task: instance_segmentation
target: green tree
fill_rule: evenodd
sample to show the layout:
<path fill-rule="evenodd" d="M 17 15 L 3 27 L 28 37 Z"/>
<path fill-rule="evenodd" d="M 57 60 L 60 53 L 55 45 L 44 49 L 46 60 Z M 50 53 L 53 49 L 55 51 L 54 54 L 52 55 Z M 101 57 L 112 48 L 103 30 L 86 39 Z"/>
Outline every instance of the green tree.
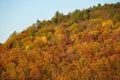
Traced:
<path fill-rule="evenodd" d="M 63 21 L 64 17 L 64 16 L 61 12 L 60 14 L 58 10 L 55 14 L 56 15 L 52 18 L 52 22 L 56 24 L 62 21 Z"/>
<path fill-rule="evenodd" d="M 37 28 L 41 28 L 42 26 L 41 21 L 39 20 L 37 20 L 35 25 L 36 25 Z"/>
<path fill-rule="evenodd" d="M 101 9 L 102 5 L 101 7 L 101 4 L 98 4 L 97 8 L 100 9 Z"/>
<path fill-rule="evenodd" d="M 78 20 L 83 18 L 83 13 L 79 10 L 76 9 L 72 14 L 72 20 L 75 22 Z"/>
<path fill-rule="evenodd" d="M 12 37 L 18 33 L 15 31 L 9 36 Z"/>

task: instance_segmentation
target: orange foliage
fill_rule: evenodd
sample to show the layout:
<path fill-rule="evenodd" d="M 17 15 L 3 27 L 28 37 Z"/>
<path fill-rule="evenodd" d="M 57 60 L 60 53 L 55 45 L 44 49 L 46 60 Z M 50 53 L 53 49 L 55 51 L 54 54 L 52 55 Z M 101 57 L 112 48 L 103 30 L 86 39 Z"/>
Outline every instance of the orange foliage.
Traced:
<path fill-rule="evenodd" d="M 91 8 L 83 10 L 84 11 L 77 10 L 72 13 L 70 13 L 66 16 L 58 12 L 56 14 L 52 19 L 53 20 L 45 21 L 37 21 L 37 23 L 36 24 L 31 26 L 22 32 L 21 33 L 17 33 L 11 36 L 5 43 L 1 44 L 0 45 L 0 80 L 120 80 L 120 24 L 119 19 L 120 8 L 120 3 L 115 3 L 117 4 L 106 4 L 102 7 L 100 4 L 96 7 Z"/>

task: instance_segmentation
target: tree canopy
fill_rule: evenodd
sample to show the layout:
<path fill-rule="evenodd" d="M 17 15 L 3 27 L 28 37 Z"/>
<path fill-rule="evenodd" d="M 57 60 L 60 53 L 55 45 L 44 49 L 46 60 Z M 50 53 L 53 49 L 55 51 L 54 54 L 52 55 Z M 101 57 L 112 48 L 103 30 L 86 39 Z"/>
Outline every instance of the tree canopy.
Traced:
<path fill-rule="evenodd" d="M 103 5 L 99 4 L 97 6 L 91 7 L 87 9 L 81 10 L 76 9 L 75 11 L 71 12 L 66 15 L 57 11 L 55 15 L 52 19 L 47 21 L 45 20 L 43 21 L 37 20 L 36 23 L 30 26 L 25 30 L 20 33 L 14 32 L 8 39 L 5 43 L 1 44 L 0 45 L 0 80 L 120 80 L 120 3 L 118 2 L 119 3 L 111 4 L 107 4 Z"/>

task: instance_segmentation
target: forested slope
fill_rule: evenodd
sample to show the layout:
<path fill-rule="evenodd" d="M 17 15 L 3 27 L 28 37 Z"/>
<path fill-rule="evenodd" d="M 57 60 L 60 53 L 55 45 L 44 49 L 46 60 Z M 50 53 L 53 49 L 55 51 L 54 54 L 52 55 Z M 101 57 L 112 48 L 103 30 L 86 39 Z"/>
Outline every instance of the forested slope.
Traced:
<path fill-rule="evenodd" d="M 120 4 L 119 2 L 115 4 L 106 4 L 102 6 L 99 4 L 90 8 L 82 10 L 76 10 L 65 15 L 57 11 L 55 15 L 51 20 L 45 21 L 47 20 L 41 21 L 37 20 L 36 23 L 30 26 L 25 30 L 20 33 L 18 33 L 14 32 L 5 43 L 1 44 L 0 45 L 0 80 L 120 80 Z"/>

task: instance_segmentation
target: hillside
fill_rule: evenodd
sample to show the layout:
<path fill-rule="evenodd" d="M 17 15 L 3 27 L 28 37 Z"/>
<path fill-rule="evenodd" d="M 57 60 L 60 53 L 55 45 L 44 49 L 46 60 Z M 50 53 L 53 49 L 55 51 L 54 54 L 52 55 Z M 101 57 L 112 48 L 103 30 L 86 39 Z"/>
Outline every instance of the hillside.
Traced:
<path fill-rule="evenodd" d="M 13 33 L 5 43 L 1 44 L 0 45 L 0 80 L 120 80 L 120 3 L 118 2 L 119 3 L 111 4 L 104 4 L 102 7 L 100 3 L 98 6 L 94 6 L 87 9 L 81 10 L 83 11 L 76 9 L 76 10 L 65 15 L 57 11 L 55 15 L 51 20 L 43 21 L 37 20 L 36 23 L 30 26 L 25 30 L 20 33 L 14 32 Z"/>

